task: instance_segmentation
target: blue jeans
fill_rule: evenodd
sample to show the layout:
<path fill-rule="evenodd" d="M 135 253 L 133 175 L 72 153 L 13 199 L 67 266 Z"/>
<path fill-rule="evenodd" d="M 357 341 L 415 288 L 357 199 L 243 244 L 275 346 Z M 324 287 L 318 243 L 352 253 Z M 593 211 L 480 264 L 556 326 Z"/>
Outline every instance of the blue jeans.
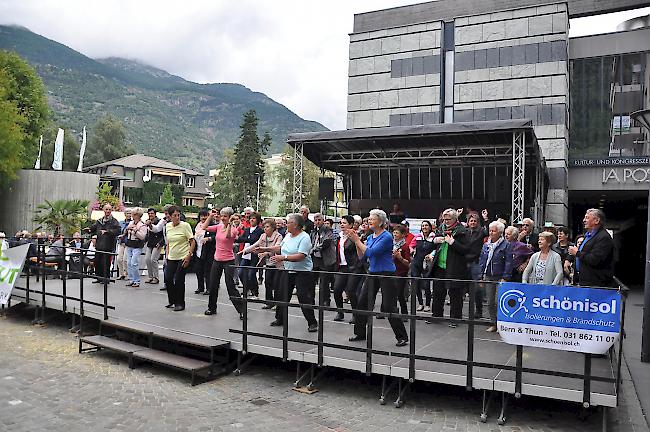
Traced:
<path fill-rule="evenodd" d="M 140 257 L 142 252 L 142 248 L 136 248 L 126 247 L 125 255 L 126 253 L 127 270 L 128 276 L 131 281 L 136 283 L 140 283 L 139 265 Z"/>

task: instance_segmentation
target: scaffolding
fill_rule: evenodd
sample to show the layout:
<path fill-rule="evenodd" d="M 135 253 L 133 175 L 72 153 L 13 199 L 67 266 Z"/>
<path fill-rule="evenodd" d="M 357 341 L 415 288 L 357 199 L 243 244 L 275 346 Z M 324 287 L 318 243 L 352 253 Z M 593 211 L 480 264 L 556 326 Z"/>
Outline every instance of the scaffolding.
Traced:
<path fill-rule="evenodd" d="M 293 134 L 289 136 L 288 142 L 294 149 L 295 160 L 301 160 L 303 155 L 322 169 L 342 174 L 344 181 L 344 191 L 348 200 L 444 200 L 492 202 L 496 200 L 506 200 L 512 190 L 511 200 L 507 207 L 513 222 L 519 222 L 526 214 L 542 221 L 547 180 L 545 165 L 530 120 L 505 120 L 484 122 L 377 128 Z M 302 173 L 294 163 L 294 206 L 298 206 L 302 195 Z"/>

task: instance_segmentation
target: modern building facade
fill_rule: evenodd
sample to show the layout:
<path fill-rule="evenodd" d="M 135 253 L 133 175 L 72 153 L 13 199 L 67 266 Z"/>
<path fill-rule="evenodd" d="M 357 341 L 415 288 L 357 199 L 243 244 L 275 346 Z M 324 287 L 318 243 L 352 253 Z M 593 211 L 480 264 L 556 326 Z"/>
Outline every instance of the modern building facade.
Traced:
<path fill-rule="evenodd" d="M 562 2 L 522 0 L 441 0 L 431 2 L 355 15 L 353 31 L 350 35 L 347 129 L 351 129 L 516 119 L 531 119 L 546 166 L 544 221 L 577 227 L 586 207 L 602 206 L 611 217 L 610 226 L 619 233 L 618 242 L 633 232 L 632 227 L 645 222 L 644 216 L 650 178 L 647 135 L 630 117 L 630 112 L 650 106 L 648 93 L 650 36 L 647 17 L 621 24 L 619 32 L 569 39 L 569 19 L 647 6 L 649 2 L 626 0 L 571 0 Z M 638 256 L 644 256 L 642 243 Z"/>

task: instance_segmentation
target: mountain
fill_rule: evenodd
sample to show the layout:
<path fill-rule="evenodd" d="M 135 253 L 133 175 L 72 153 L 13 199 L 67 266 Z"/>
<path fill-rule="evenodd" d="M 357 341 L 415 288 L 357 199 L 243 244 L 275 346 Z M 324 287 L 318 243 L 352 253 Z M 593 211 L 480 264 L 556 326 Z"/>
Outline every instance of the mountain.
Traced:
<path fill-rule="evenodd" d="M 66 46 L 38 35 L 22 27 L 0 25 L 0 49 L 14 51 L 27 60 L 37 71 L 48 91 L 48 98 L 57 125 L 79 131 L 85 125 L 90 127 L 103 115 L 112 114 L 124 123 L 128 142 L 134 145 L 138 152 L 163 159 L 204 172 L 215 167 L 225 149 L 233 147 L 239 135 L 239 127 L 243 113 L 250 109 L 255 109 L 259 119 L 258 131 L 261 137 L 267 130 L 274 141 L 269 153 L 281 151 L 289 133 L 328 130 L 322 124 L 302 119 L 287 108 L 263 94 L 234 83 L 198 84 L 137 61 L 120 58 L 92 59 Z M 92 129 L 88 138 L 92 140 Z"/>

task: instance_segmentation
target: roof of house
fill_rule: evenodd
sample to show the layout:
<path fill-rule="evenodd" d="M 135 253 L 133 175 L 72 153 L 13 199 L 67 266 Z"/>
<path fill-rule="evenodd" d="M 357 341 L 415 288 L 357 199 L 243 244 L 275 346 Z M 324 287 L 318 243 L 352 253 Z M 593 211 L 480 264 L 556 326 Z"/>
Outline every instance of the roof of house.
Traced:
<path fill-rule="evenodd" d="M 170 162 L 142 154 L 134 154 L 117 159 L 105 162 L 84 168 L 84 171 L 96 168 L 113 165 L 122 166 L 128 168 L 136 168 L 151 167 L 181 171 L 186 174 L 193 175 L 201 175 L 199 172 L 179 166 Z"/>

